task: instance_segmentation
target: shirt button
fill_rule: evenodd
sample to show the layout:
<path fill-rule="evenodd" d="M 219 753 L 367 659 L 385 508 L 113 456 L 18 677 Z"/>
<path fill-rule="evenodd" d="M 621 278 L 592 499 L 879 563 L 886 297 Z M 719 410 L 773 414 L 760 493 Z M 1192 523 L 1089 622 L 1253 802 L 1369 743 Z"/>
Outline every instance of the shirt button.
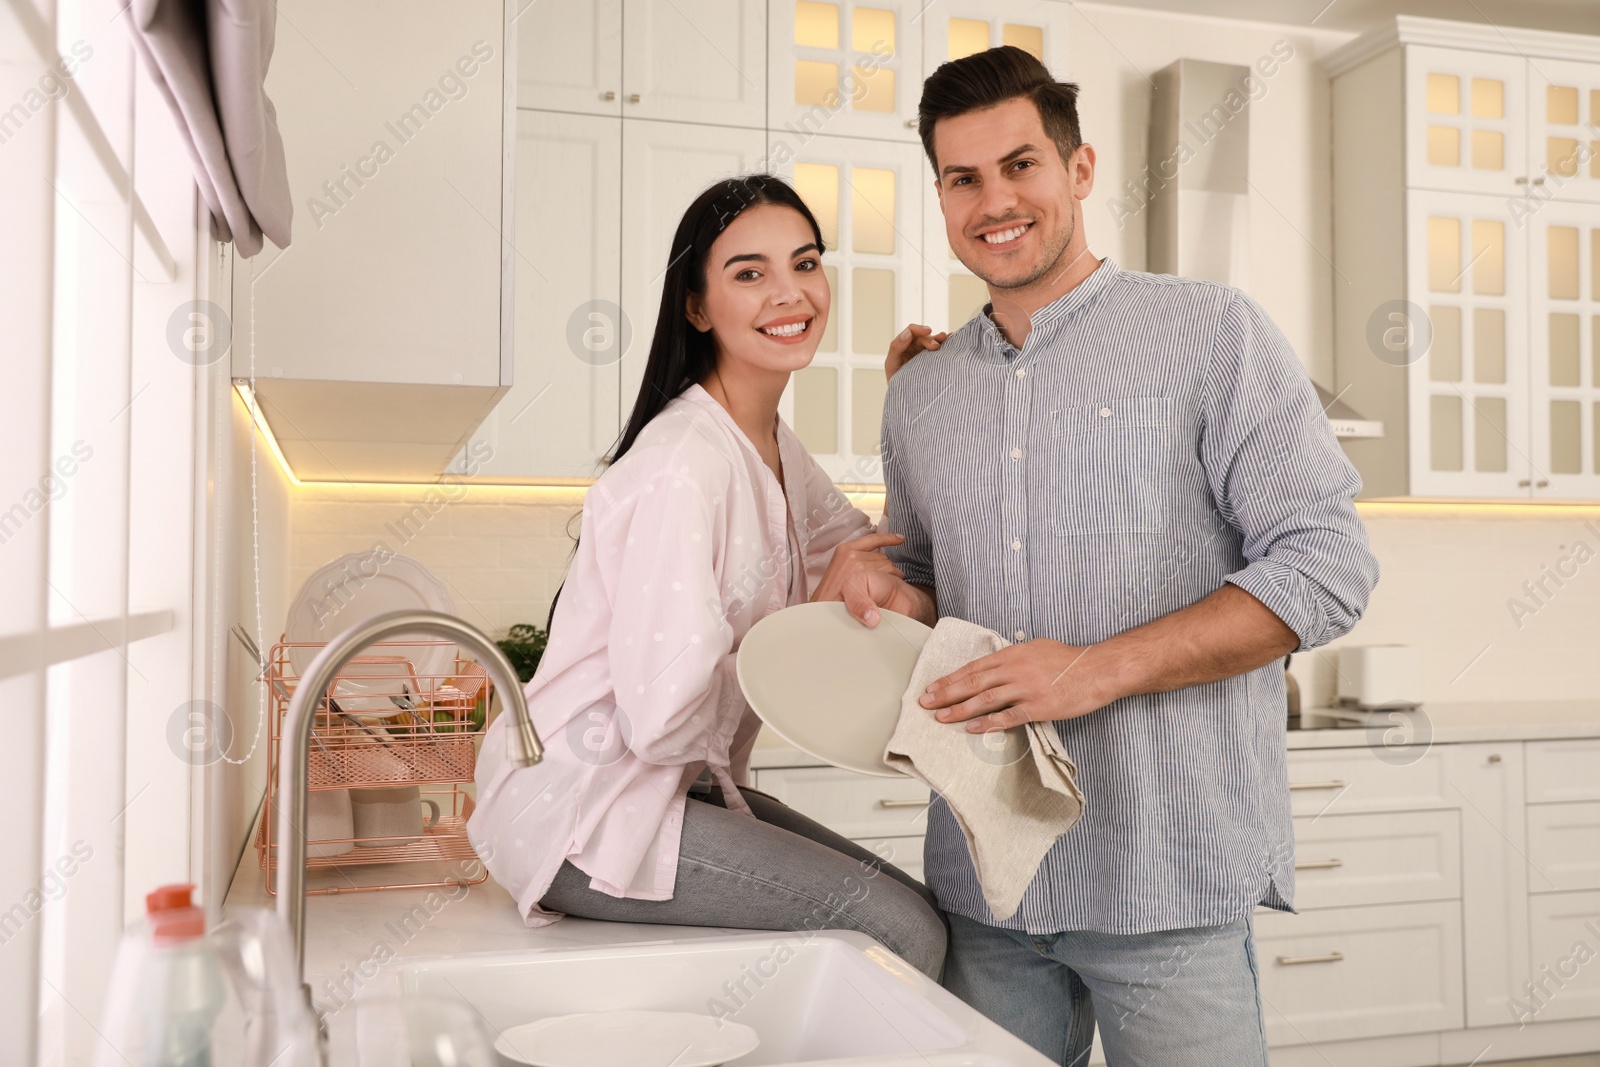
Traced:
<path fill-rule="evenodd" d="M 1023 547 L 1020 539 L 1014 539 L 1011 544 L 1011 548 L 1014 550 L 1019 550 Z"/>
<path fill-rule="evenodd" d="M 1017 378 L 1026 378 L 1026 372 L 1025 368 L 1018 368 L 1015 373 Z"/>
<path fill-rule="evenodd" d="M 1098 411 L 1101 418 L 1109 418 L 1112 414 L 1112 409 L 1108 407 L 1103 407 Z"/>
<path fill-rule="evenodd" d="M 1017 630 L 1015 633 L 1015 639 L 1019 641 L 1024 640 L 1026 636 L 1026 632 L 1023 630 Z"/>
<path fill-rule="evenodd" d="M 1011 457 L 1014 459 L 1019 459 L 1023 457 L 1024 453 L 1021 448 L 1014 448 L 1011 452 Z"/>

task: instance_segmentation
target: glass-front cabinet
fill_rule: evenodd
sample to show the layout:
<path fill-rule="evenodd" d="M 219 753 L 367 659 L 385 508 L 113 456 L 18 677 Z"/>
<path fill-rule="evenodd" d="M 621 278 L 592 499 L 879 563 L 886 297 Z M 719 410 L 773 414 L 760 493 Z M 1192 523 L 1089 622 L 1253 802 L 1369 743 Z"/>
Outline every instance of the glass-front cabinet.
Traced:
<path fill-rule="evenodd" d="M 1386 438 L 1346 444 L 1370 495 L 1568 500 L 1600 499 L 1600 365 L 1596 364 L 1600 311 L 1600 37 L 1522 32 L 1402 17 L 1328 56 L 1334 111 L 1335 385 L 1350 405 L 1388 423 Z"/>

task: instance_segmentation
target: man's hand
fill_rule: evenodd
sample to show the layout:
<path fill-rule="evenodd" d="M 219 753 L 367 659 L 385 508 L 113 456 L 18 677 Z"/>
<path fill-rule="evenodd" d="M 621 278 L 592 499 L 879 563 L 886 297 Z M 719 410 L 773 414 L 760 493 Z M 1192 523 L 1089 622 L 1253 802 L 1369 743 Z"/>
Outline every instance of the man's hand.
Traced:
<path fill-rule="evenodd" d="M 1072 646 L 1042 638 L 1008 647 L 974 661 L 931 684 L 920 704 L 937 711 L 940 721 L 966 721 L 971 733 L 1008 728 L 1025 722 L 1076 718 L 1127 696 L 1170 691 L 1233 677 L 1277 661 L 1299 645 L 1298 635 L 1257 599 L 1236 585 L 1226 584 L 1203 600 L 1091 646 Z"/>
<path fill-rule="evenodd" d="M 968 732 L 979 733 L 1017 726 L 1026 722 L 1070 719 L 1092 712 L 1116 699 L 1107 670 L 1109 663 L 1096 646 L 1078 647 L 1043 638 L 1011 646 L 976 660 L 930 684 L 920 700 L 922 707 L 935 710 L 941 722 L 967 722 Z"/>
<path fill-rule="evenodd" d="M 949 336 L 947 331 L 935 334 L 928 325 L 912 324 L 898 334 L 891 343 L 885 362 L 886 379 L 891 379 L 907 363 L 920 352 L 939 348 L 941 342 Z"/>

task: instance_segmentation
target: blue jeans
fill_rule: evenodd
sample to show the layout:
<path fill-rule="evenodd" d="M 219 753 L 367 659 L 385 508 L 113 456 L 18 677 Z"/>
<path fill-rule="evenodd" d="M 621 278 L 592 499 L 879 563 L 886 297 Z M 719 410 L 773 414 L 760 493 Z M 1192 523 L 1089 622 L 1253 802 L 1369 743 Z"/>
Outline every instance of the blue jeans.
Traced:
<path fill-rule="evenodd" d="M 1266 1067 L 1268 1059 L 1249 916 L 1224 925 L 1133 935 L 1109 935 L 1078 930 L 1041 936 L 992 926 L 949 913 L 950 939 L 943 984 L 962 999 L 1063 1067 L 1082 1067 L 1088 1063 L 1097 1019 L 1109 1067 Z"/>

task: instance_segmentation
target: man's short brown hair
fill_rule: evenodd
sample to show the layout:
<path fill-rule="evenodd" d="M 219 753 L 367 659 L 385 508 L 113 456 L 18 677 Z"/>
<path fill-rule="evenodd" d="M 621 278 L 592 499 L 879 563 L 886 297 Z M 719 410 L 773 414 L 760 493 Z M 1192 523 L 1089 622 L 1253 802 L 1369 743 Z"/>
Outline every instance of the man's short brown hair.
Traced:
<path fill-rule="evenodd" d="M 1039 112 L 1045 133 L 1054 141 L 1064 164 L 1082 143 L 1076 104 L 1078 84 L 1058 81 L 1038 59 L 1022 49 L 1009 45 L 989 49 L 941 64 L 925 82 L 918 110 L 918 132 L 937 178 L 939 166 L 934 154 L 934 129 L 938 120 L 996 106 L 1021 96 L 1032 100 Z"/>

